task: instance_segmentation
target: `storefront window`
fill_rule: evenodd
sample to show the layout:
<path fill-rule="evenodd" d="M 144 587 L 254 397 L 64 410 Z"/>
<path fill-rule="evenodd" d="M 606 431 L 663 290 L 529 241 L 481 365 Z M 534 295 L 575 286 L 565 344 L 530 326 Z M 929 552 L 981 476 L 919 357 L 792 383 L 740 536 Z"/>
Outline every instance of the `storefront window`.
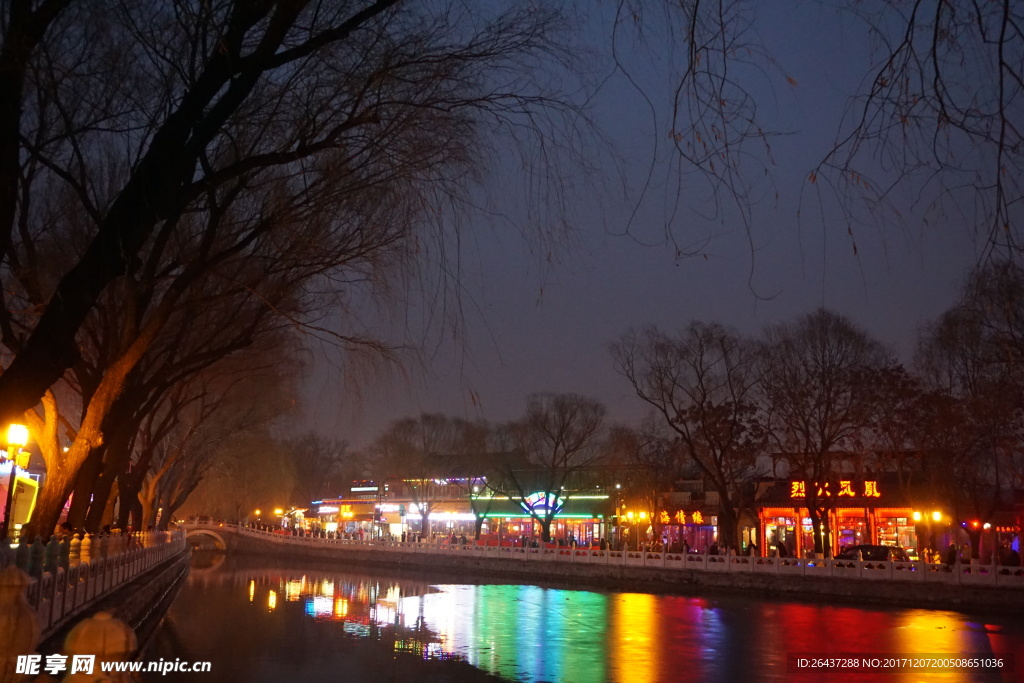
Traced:
<path fill-rule="evenodd" d="M 918 548 L 918 543 L 915 526 L 908 524 L 908 517 L 885 517 L 878 519 L 878 543 L 882 545 L 890 545 L 908 548 Z"/>
<path fill-rule="evenodd" d="M 774 517 L 766 519 L 765 530 L 765 538 L 766 548 L 769 555 L 776 550 L 780 550 L 779 554 L 785 556 L 795 555 L 797 546 L 795 519 L 785 517 Z"/>
<path fill-rule="evenodd" d="M 841 510 L 837 512 L 836 525 L 836 533 L 838 540 L 838 552 L 855 545 L 869 544 L 870 540 L 867 522 L 862 511 L 847 511 Z"/>

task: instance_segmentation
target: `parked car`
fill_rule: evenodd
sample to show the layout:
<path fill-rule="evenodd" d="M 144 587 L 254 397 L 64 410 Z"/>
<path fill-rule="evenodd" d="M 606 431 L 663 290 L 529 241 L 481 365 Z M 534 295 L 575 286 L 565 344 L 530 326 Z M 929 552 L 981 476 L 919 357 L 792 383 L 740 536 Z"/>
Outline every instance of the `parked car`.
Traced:
<path fill-rule="evenodd" d="M 871 545 L 866 544 L 850 546 L 836 556 L 836 559 L 847 560 L 857 560 L 859 551 L 863 560 L 875 562 L 882 561 L 896 561 L 905 562 L 910 561 L 907 553 L 905 549 L 899 547 L 883 545 Z"/>

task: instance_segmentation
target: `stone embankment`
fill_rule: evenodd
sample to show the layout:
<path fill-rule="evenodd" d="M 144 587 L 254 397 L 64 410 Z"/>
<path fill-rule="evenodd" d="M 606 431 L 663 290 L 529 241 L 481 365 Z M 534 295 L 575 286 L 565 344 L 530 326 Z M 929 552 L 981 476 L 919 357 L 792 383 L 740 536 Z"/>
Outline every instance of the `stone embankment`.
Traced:
<path fill-rule="evenodd" d="M 544 583 L 576 588 L 665 593 L 701 596 L 729 593 L 840 604 L 915 607 L 964 611 L 1020 614 L 1024 608 L 1024 572 L 1017 568 L 929 565 L 922 563 L 879 563 L 765 558 L 688 556 L 567 549 L 474 548 L 392 543 L 364 543 L 288 537 L 240 529 L 232 544 L 232 552 L 278 558 L 308 559 L 375 568 L 426 571 L 433 575 L 454 575 L 470 581 L 511 581 Z M 526 555 L 530 553 L 554 552 L 555 556 Z"/>

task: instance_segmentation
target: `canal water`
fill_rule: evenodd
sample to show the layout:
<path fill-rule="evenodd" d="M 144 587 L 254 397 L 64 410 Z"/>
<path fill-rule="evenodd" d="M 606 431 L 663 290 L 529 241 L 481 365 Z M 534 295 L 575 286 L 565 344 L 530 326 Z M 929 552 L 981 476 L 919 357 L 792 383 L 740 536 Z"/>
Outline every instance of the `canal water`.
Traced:
<path fill-rule="evenodd" d="M 190 578 L 149 645 L 144 661 L 211 661 L 211 673 L 151 675 L 143 680 L 243 682 L 514 681 L 657 683 L 663 681 L 1024 681 L 1024 620 L 935 610 L 862 608 L 731 596 L 704 598 L 581 590 L 514 584 L 479 584 L 310 563 L 277 566 L 268 560 L 197 554 Z M 895 672 L 887 669 L 896 659 L 960 659 L 961 668 Z M 836 657 L 859 658 L 860 671 L 798 669 L 801 658 L 807 667 Z"/>

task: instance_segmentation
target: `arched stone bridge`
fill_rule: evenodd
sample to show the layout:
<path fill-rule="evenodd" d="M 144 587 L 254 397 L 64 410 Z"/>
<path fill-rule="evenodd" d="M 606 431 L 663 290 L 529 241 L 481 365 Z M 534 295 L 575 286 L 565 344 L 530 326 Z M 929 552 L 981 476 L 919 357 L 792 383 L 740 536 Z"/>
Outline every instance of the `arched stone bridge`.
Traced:
<path fill-rule="evenodd" d="M 212 544 L 217 550 L 229 551 L 237 547 L 238 531 L 238 525 L 218 522 L 186 522 L 178 525 L 185 533 L 186 541 L 195 546 L 208 546 Z"/>

